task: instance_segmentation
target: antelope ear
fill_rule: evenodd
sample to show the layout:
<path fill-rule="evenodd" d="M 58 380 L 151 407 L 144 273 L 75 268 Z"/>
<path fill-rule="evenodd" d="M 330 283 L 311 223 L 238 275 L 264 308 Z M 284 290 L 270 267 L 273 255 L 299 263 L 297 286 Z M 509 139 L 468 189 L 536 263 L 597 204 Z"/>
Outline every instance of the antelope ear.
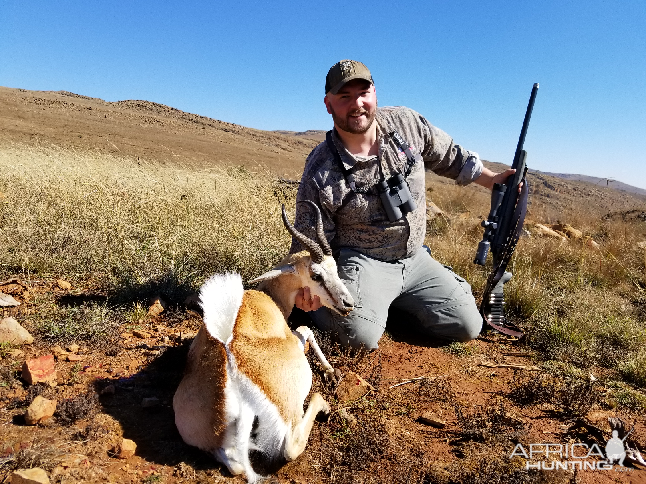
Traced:
<path fill-rule="evenodd" d="M 296 273 L 296 268 L 292 265 L 286 265 L 284 266 L 277 267 L 255 278 L 248 283 L 252 284 L 257 283 L 275 278 L 283 274 Z"/>

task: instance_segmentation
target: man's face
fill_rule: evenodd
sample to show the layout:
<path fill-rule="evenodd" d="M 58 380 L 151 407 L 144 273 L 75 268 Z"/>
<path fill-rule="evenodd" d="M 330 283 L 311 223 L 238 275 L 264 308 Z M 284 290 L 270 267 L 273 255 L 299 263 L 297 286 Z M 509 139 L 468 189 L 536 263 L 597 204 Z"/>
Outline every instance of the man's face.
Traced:
<path fill-rule="evenodd" d="M 368 81 L 358 79 L 347 82 L 335 95 L 330 93 L 325 96 L 324 101 L 328 112 L 332 115 L 334 123 L 337 128 L 350 133 L 357 134 L 362 134 L 368 131 L 372 124 L 376 115 L 377 101 L 375 87 Z"/>

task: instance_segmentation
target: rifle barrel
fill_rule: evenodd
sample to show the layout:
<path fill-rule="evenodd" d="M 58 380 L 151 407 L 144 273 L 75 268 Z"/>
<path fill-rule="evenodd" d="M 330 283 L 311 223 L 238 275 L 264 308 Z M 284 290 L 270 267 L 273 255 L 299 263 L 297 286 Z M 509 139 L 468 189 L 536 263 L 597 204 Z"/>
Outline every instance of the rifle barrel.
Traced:
<path fill-rule="evenodd" d="M 539 85 L 538 83 L 534 83 L 528 104 L 517 147 L 512 166 L 512 168 L 517 168 L 517 166 L 521 151 L 522 151 L 530 120 Z"/>

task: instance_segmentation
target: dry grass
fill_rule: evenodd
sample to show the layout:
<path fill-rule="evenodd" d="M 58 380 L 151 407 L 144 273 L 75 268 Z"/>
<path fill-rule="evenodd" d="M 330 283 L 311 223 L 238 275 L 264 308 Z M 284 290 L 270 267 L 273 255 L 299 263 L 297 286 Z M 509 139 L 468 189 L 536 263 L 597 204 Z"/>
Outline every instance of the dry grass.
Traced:
<path fill-rule="evenodd" d="M 194 285 L 207 275 L 217 271 L 237 270 L 247 279 L 266 269 L 283 254 L 289 238 L 280 221 L 280 201 L 291 200 L 290 190 L 279 186 L 266 174 L 251 173 L 243 169 L 197 171 L 100 154 L 70 152 L 53 147 L 38 149 L 17 145 L 0 148 L 0 274 L 63 274 L 69 278 L 96 278 L 112 289 L 126 285 L 141 285 L 151 280 L 171 276 L 179 283 Z"/>

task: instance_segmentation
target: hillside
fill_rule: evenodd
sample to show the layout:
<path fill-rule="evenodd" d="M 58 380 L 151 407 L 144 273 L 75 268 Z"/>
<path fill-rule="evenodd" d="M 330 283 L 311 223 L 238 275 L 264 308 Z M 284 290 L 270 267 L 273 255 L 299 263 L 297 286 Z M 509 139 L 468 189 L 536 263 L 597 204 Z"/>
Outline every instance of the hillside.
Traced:
<path fill-rule="evenodd" d="M 270 169 L 277 174 L 294 177 L 301 173 L 304 160 L 317 142 L 304 136 L 291 136 L 249 128 L 185 112 L 163 105 L 147 101 L 129 100 L 110 102 L 66 92 L 44 92 L 0 87 L 0 142 L 17 142 L 29 145 L 55 145 L 65 148 L 126 156 L 151 161 L 197 167 L 241 165 L 250 170 Z"/>
<path fill-rule="evenodd" d="M 609 186 L 616 190 L 646 196 L 646 190 L 644 189 L 632 186 L 611 178 L 601 178 L 578 174 L 565 174 L 545 172 L 544 174 L 572 181 L 583 181 L 594 185 Z"/>

